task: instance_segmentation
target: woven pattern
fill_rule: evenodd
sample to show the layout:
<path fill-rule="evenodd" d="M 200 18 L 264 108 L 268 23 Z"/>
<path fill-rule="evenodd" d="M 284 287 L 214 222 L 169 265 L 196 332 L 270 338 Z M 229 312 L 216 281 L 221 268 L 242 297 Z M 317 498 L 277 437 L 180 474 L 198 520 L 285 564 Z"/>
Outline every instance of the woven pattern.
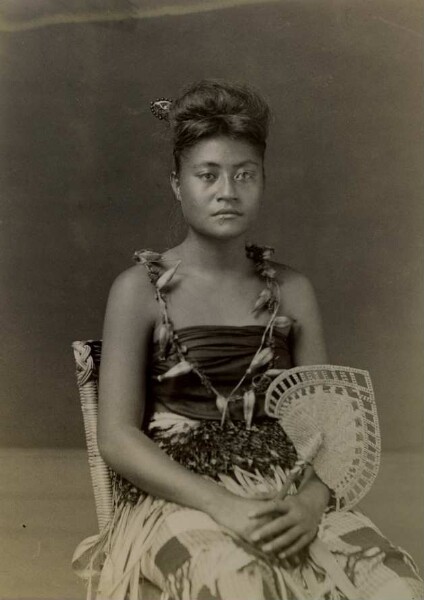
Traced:
<path fill-rule="evenodd" d="M 112 486 L 109 468 L 103 460 L 100 454 L 97 443 L 98 390 L 98 371 L 101 355 L 101 341 L 75 341 L 72 345 L 76 366 L 76 373 L 83 417 L 86 440 L 90 473 L 94 492 L 96 511 L 99 528 L 101 530 L 106 526 L 112 517 L 113 508 L 112 501 Z"/>
<path fill-rule="evenodd" d="M 337 508 L 348 509 L 355 505 L 369 490 L 377 475 L 380 459 L 380 434 L 374 395 L 370 377 L 367 371 L 352 368 L 329 365 L 319 365 L 289 369 L 276 378 L 268 389 L 265 402 L 265 411 L 271 416 L 278 418 L 298 451 L 305 446 L 309 438 L 319 430 L 323 435 L 323 442 L 314 461 L 314 468 L 318 475 L 333 491 L 336 497 Z"/>

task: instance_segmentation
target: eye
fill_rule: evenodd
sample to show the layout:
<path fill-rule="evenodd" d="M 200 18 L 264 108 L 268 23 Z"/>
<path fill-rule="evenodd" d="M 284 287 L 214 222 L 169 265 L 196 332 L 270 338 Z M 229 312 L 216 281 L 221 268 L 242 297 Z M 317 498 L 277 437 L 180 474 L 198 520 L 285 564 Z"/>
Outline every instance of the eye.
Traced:
<path fill-rule="evenodd" d="M 213 182 L 216 178 L 215 174 L 211 172 L 204 172 L 199 174 L 198 173 L 198 177 L 204 181 L 209 182 Z"/>
<path fill-rule="evenodd" d="M 248 181 L 254 178 L 255 177 L 255 173 L 252 171 L 243 171 L 236 174 L 235 179 L 238 181 Z"/>

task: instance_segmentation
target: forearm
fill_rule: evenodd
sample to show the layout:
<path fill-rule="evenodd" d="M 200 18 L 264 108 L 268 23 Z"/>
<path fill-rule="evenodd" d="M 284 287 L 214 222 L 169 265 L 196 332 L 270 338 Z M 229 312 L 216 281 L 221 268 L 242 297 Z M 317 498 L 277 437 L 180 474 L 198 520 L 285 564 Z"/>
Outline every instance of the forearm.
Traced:
<path fill-rule="evenodd" d="M 213 516 L 220 502 L 232 495 L 225 488 L 194 473 L 172 460 L 149 438 L 142 432 L 135 427 L 128 427 L 101 449 L 101 453 L 104 459 L 111 468 L 143 491 L 157 497 L 163 498 L 169 501 L 205 512 Z"/>
<path fill-rule="evenodd" d="M 301 485 L 299 487 L 299 496 L 312 503 L 316 510 L 323 513 L 327 507 L 330 499 L 331 493 L 329 489 L 318 477 L 312 467 L 308 467 L 305 472 Z"/>

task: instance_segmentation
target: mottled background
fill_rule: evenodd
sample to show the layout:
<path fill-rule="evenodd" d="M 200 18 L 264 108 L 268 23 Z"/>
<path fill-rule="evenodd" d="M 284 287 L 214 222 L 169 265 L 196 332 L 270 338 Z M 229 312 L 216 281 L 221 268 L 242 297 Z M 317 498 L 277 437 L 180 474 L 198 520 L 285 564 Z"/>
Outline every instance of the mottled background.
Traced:
<path fill-rule="evenodd" d="M 418 449 L 422 438 L 423 319 L 422 234 L 422 4 L 414 0 L 299 0 L 275 2 L 197 2 L 175 2 L 186 14 L 170 14 L 162 2 L 51 2 L 13 3 L 9 0 L 0 8 L 1 223 L 0 276 L 2 280 L 0 382 L 0 445 L 30 447 L 84 447 L 84 438 L 70 345 L 73 339 L 100 338 L 107 292 L 114 277 L 129 265 L 134 249 L 148 247 L 162 250 L 178 241 L 183 229 L 169 188 L 170 148 L 163 126 L 149 115 L 149 101 L 159 96 L 173 96 L 186 83 L 205 77 L 236 79 L 254 84 L 267 96 L 275 115 L 268 151 L 266 205 L 254 239 L 275 246 L 277 258 L 307 273 L 315 284 L 321 303 L 332 362 L 369 369 L 375 385 L 385 449 Z"/>

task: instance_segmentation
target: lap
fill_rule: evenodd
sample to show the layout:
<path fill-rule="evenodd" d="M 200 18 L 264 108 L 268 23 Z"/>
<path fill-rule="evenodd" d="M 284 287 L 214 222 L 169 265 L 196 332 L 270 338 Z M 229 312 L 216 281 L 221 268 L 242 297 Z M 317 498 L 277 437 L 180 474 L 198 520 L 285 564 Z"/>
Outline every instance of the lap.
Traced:
<path fill-rule="evenodd" d="M 141 570 L 144 576 L 166 591 L 176 600 L 203 598 L 210 600 L 218 599 L 227 600 L 268 600 L 281 598 L 281 585 L 291 598 L 311 598 L 312 589 L 305 589 L 302 568 L 286 570 L 268 559 L 257 549 L 218 524 L 205 513 L 167 503 L 152 543 L 142 559 Z M 330 551 L 340 569 L 355 586 L 363 600 L 389 600 L 388 590 L 396 591 L 396 600 L 420 600 L 423 596 L 422 584 L 408 555 L 385 538 L 371 520 L 358 511 L 342 511 L 325 514 L 318 536 Z M 332 577 L 331 571 L 323 576 L 310 557 L 302 567 L 315 571 L 316 589 Z"/>
<path fill-rule="evenodd" d="M 365 514 L 356 510 L 349 511 L 336 511 L 326 514 L 322 521 L 320 536 L 341 567 L 360 592 L 362 598 L 376 600 L 401 600 L 405 599 L 418 600 L 424 597 L 424 588 L 413 559 L 401 548 L 393 544 Z"/>
<path fill-rule="evenodd" d="M 176 598 L 200 598 L 217 599 L 270 600 L 278 598 L 274 572 L 271 566 L 257 549 L 221 526 L 204 512 L 168 504 L 160 525 L 155 532 L 154 540 L 142 559 L 141 570 L 144 576 Z"/>

